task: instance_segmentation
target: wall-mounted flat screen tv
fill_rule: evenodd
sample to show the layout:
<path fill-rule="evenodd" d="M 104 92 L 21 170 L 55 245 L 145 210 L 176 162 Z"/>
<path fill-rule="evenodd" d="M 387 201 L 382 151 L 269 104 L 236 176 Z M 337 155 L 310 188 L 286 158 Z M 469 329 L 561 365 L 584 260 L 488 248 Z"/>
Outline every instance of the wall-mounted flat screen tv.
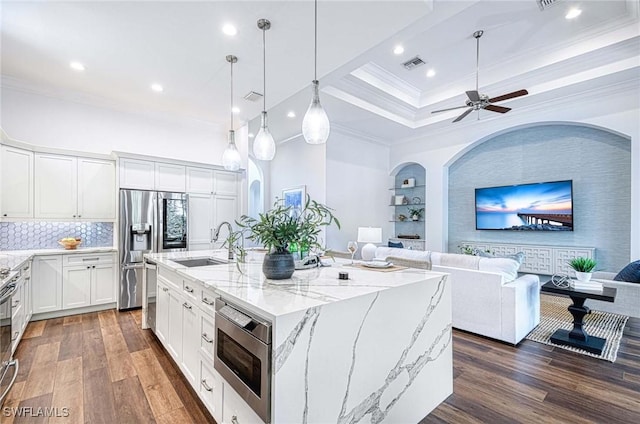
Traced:
<path fill-rule="evenodd" d="M 573 231 L 573 215 L 572 180 L 483 188 L 476 188 L 475 193 L 476 223 L 476 230 L 509 230 L 532 231 Z"/>

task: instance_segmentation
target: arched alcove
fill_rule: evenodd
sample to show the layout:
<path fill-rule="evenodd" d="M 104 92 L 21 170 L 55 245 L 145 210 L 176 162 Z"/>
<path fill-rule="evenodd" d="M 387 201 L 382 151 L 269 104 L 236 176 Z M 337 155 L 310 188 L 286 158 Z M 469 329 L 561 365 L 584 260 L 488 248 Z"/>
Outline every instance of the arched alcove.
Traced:
<path fill-rule="evenodd" d="M 257 218 L 260 213 L 264 212 L 264 180 L 262 171 L 260 169 L 250 157 L 248 160 L 248 190 L 249 188 L 248 197 L 248 209 L 247 214 L 252 217 Z"/>
<path fill-rule="evenodd" d="M 476 143 L 449 165 L 448 200 L 448 251 L 457 252 L 459 243 L 466 241 L 584 247 L 595 247 L 598 269 L 618 270 L 628 262 L 630 254 L 631 194 L 631 144 L 629 138 L 602 128 L 571 123 L 539 123 L 528 126 L 507 130 Z M 528 231 L 499 231 L 475 230 L 475 189 L 479 188 L 562 180 L 573 180 L 573 232 Z"/>
<path fill-rule="evenodd" d="M 404 163 L 397 166 L 392 172 L 394 179 L 393 186 L 390 190 L 390 219 L 393 223 L 393 234 L 388 240 L 393 243 L 402 243 L 403 247 L 415 249 L 424 250 L 426 245 L 425 221 L 426 177 L 425 167 L 417 163 Z M 420 215 L 417 219 L 411 215 L 411 211 L 419 210 Z"/>

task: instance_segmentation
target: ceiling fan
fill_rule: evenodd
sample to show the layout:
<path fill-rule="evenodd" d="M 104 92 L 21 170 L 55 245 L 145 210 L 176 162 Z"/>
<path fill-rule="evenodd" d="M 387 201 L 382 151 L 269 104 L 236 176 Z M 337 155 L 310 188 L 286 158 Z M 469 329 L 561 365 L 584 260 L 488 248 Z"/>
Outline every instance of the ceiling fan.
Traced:
<path fill-rule="evenodd" d="M 436 113 L 463 108 L 469 108 L 452 122 L 457 122 L 462 120 L 473 111 L 483 109 L 499 113 L 505 113 L 511 110 L 510 108 L 495 105 L 495 103 L 521 96 L 527 95 L 528 91 L 524 89 L 490 98 L 485 94 L 480 94 L 478 90 L 479 58 L 479 50 L 480 38 L 483 34 L 483 30 L 478 30 L 472 34 L 477 39 L 476 83 L 476 90 L 472 91 L 465 91 L 468 98 L 465 105 L 456 107 L 432 111 L 432 113 Z"/>

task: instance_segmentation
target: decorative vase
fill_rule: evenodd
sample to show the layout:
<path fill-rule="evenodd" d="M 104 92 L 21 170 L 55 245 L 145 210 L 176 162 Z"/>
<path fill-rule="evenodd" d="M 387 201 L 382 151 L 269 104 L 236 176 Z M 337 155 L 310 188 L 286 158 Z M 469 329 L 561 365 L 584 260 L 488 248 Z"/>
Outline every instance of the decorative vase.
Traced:
<path fill-rule="evenodd" d="M 592 274 L 591 272 L 584 272 L 574 271 L 576 276 L 576 278 L 578 281 L 587 282 L 591 280 Z"/>
<path fill-rule="evenodd" d="M 295 262 L 292 254 L 288 252 L 275 252 L 266 254 L 263 261 L 262 270 L 266 278 L 274 280 L 290 279 L 295 270 Z"/>
<path fill-rule="evenodd" d="M 419 221 L 420 217 L 417 215 L 412 215 L 411 218 L 414 221 Z"/>

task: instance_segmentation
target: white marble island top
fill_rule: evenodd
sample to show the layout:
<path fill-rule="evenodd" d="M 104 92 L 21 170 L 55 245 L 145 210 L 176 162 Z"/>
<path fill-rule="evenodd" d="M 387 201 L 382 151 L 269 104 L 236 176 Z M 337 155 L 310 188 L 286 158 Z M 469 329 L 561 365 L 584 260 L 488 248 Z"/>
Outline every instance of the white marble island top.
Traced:
<path fill-rule="evenodd" d="M 240 264 L 241 273 L 236 263 L 186 268 L 171 259 L 212 257 L 226 260 L 227 250 L 205 250 L 182 252 L 147 254 L 145 256 L 174 270 L 185 277 L 201 282 L 204 286 L 213 289 L 221 296 L 254 309 L 258 309 L 267 318 L 273 318 L 311 308 L 411 284 L 423 281 L 428 278 L 441 276 L 444 274 L 418 269 L 403 269 L 390 272 L 384 272 L 349 266 L 351 261 L 338 259 L 323 259 L 323 262 L 332 266 L 296 271 L 290 280 L 267 280 L 262 271 L 263 253 L 249 252 L 247 263 Z M 340 271 L 349 272 L 349 279 L 344 281 L 337 278 Z"/>

